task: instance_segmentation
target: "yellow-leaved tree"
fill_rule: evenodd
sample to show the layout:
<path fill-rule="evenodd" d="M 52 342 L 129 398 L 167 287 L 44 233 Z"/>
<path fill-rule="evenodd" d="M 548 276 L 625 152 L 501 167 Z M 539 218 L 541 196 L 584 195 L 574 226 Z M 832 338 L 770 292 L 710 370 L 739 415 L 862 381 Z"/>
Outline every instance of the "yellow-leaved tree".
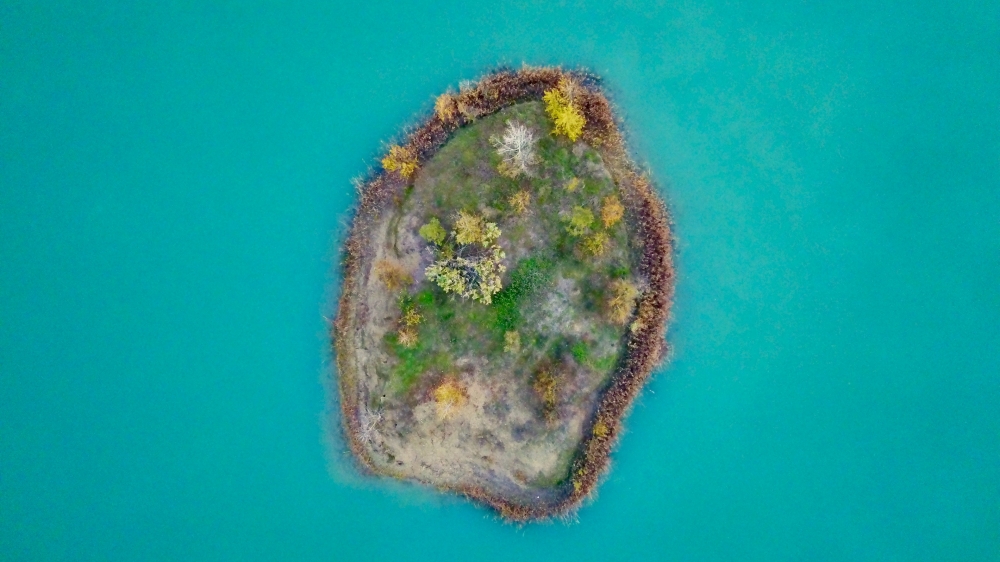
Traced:
<path fill-rule="evenodd" d="M 439 219 L 433 216 L 428 223 L 420 227 L 418 234 L 427 241 L 439 246 L 443 243 L 447 235 L 447 233 L 441 224 Z"/>
<path fill-rule="evenodd" d="M 530 196 L 529 192 L 525 190 L 521 190 L 512 195 L 508 200 L 508 203 L 513 211 L 518 214 L 522 214 L 527 212 L 530 201 Z"/>
<path fill-rule="evenodd" d="M 607 250 L 610 243 L 610 238 L 605 232 L 597 232 L 585 239 L 582 244 L 584 251 L 593 256 L 602 256 Z"/>
<path fill-rule="evenodd" d="M 565 135 L 572 141 L 576 141 L 581 135 L 586 124 L 586 119 L 575 100 L 579 91 L 579 86 L 571 80 L 565 77 L 560 79 L 558 87 L 545 92 L 543 99 L 547 113 L 554 123 L 553 133 Z"/>
<path fill-rule="evenodd" d="M 594 221 L 594 214 L 588 209 L 581 206 L 574 206 L 571 215 L 566 220 L 568 223 L 566 227 L 567 232 L 574 236 L 583 236 L 589 231 Z"/>
<path fill-rule="evenodd" d="M 396 171 L 404 178 L 409 178 L 416 170 L 418 166 L 417 157 L 413 150 L 407 147 L 403 147 L 398 145 L 392 145 L 387 155 L 381 161 L 384 169 L 388 171 Z"/>
<path fill-rule="evenodd" d="M 468 401 L 468 395 L 464 387 L 457 382 L 456 380 L 449 378 L 434 389 L 433 393 L 437 414 L 440 419 L 446 419 L 451 417 L 459 411 Z"/>
<path fill-rule="evenodd" d="M 459 211 L 456 217 L 454 234 L 456 241 L 460 244 L 471 244 L 480 242 L 486 229 L 486 223 L 483 217 L 475 214 L 464 211 Z"/>
<path fill-rule="evenodd" d="M 456 116 L 457 108 L 455 97 L 449 93 L 443 93 L 435 100 L 435 113 L 441 121 L 446 123 L 451 121 Z"/>

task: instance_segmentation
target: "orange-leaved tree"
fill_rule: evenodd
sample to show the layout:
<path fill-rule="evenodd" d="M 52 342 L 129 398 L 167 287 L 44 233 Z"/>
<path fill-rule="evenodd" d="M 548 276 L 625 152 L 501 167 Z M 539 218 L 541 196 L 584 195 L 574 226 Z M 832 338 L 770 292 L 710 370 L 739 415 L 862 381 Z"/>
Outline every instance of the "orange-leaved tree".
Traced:
<path fill-rule="evenodd" d="M 623 216 L 624 212 L 624 208 L 619 199 L 616 196 L 612 195 L 604 198 L 601 213 L 602 222 L 606 228 L 609 228 L 618 222 Z"/>

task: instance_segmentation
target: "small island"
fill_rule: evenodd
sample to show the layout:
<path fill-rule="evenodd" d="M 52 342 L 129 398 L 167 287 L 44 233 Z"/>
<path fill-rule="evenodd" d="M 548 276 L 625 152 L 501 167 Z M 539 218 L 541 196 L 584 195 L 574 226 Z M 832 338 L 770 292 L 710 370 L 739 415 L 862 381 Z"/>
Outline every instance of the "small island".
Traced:
<path fill-rule="evenodd" d="M 665 330 L 673 295 L 672 240 L 667 213 L 650 180 L 632 164 L 608 101 L 593 74 L 527 66 L 519 71 L 500 70 L 437 98 L 433 113 L 383 156 L 382 170 L 359 184 L 360 201 L 343 252 L 343 285 L 332 333 L 343 427 L 352 455 L 366 471 L 458 493 L 489 506 L 507 520 L 524 521 L 568 514 L 590 495 L 609 465 L 609 455 L 630 405 L 666 353 Z"/>

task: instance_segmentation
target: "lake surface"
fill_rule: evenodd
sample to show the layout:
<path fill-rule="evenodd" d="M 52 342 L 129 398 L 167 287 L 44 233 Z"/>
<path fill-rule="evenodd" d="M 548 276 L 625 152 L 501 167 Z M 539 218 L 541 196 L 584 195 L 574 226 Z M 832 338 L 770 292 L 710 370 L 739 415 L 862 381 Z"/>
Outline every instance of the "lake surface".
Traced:
<path fill-rule="evenodd" d="M 4 4 L 0 17 L 0 559 L 11 560 L 1000 560 L 1000 4 L 987 2 L 695 3 L 592 2 L 506 3 L 487 9 L 471 2 L 260 3 L 249 5 Z M 633 152 L 658 183 L 675 219 L 679 284 L 669 339 L 675 353 L 638 401 L 597 501 L 584 507 L 573 524 L 505 526 L 481 508 L 406 486 L 367 482 L 347 472 L 326 424 L 327 323 L 336 293 L 336 249 L 356 197 L 350 181 L 374 165 L 382 144 L 432 105 L 433 96 L 500 63 L 585 65 L 602 75 L 626 122 Z"/>

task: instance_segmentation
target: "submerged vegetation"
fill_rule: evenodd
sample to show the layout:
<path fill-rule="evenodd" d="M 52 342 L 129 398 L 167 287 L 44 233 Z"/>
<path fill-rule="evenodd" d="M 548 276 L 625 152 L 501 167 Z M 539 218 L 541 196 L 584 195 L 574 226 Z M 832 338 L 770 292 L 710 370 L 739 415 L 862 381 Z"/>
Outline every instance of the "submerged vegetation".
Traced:
<path fill-rule="evenodd" d="M 352 289 L 356 302 L 343 301 L 337 332 L 359 347 L 339 347 L 338 364 L 346 374 L 345 413 L 364 421 L 364 447 L 354 449 L 367 464 L 381 472 L 420 479 L 487 499 L 509 517 L 524 518 L 529 505 L 565 506 L 578 501 L 595 482 L 622 410 L 638 387 L 616 387 L 630 369 L 637 369 L 639 385 L 659 356 L 666 305 L 667 278 L 663 276 L 666 224 L 643 182 L 628 165 L 604 99 L 571 74 L 545 70 L 531 95 L 488 111 L 490 100 L 504 100 L 504 90 L 481 85 L 438 96 L 430 125 L 453 131 L 427 158 L 416 142 L 391 146 L 381 163 L 395 190 L 370 216 L 377 217 L 363 238 L 352 238 L 359 254 L 364 250 L 374 283 Z M 507 498 L 498 496 L 499 490 L 524 489 Z M 347 308 L 356 320 L 343 320 Z"/>

